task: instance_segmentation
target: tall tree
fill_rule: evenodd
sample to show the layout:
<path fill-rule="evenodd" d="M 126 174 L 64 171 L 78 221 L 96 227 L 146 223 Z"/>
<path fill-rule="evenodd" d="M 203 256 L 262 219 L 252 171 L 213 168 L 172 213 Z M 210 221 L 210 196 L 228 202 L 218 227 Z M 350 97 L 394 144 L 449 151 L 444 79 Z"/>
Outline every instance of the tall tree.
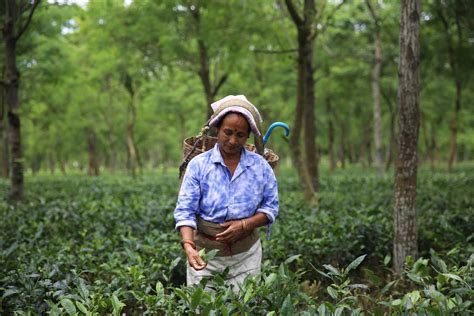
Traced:
<path fill-rule="evenodd" d="M 315 70 L 314 61 L 314 47 L 317 36 L 326 29 L 328 20 L 330 20 L 339 7 L 345 2 L 343 1 L 330 12 L 324 16 L 328 4 L 325 1 L 317 10 L 315 0 L 305 0 L 302 9 L 302 14 L 298 12 L 298 6 L 291 0 L 284 0 L 291 18 L 297 30 L 297 77 L 296 108 L 294 116 L 292 136 L 290 134 L 290 144 L 293 163 L 297 169 L 299 174 L 300 180 L 304 187 L 306 199 L 314 199 L 316 193 L 319 189 L 319 172 L 318 168 L 319 156 L 316 146 L 315 103 L 315 79 L 314 74 Z M 301 148 L 299 142 L 301 131 L 303 128 L 304 144 L 304 156 L 301 155 Z"/>
<path fill-rule="evenodd" d="M 394 244 L 393 255 L 394 259 L 393 263 L 395 273 L 399 275 L 403 270 L 406 256 L 416 257 L 418 252 L 416 222 L 416 188 L 418 157 L 417 153 L 418 147 L 419 125 L 419 111 L 420 71 L 419 67 L 420 61 L 419 37 L 421 5 L 419 0 L 402 0 L 400 10 L 400 32 L 399 41 L 400 51 L 398 100 L 399 98 L 399 133 L 398 154 L 395 173 Z"/>
<path fill-rule="evenodd" d="M 290 136 L 290 144 L 292 151 L 292 158 L 304 186 L 306 199 L 313 199 L 315 193 L 319 187 L 318 165 L 315 138 L 315 117 L 314 110 L 315 104 L 314 83 L 314 66 L 313 61 L 314 47 L 314 43 L 316 36 L 316 8 L 314 0 L 308 0 L 304 1 L 303 15 L 301 16 L 292 0 L 285 0 L 285 2 L 291 17 L 297 29 L 298 47 L 298 68 L 296 106 L 295 116 L 293 123 L 293 130 Z M 304 159 L 301 155 L 300 140 L 299 140 L 302 126 L 304 133 Z"/>
<path fill-rule="evenodd" d="M 6 94 L 6 102 L 9 127 L 10 147 L 11 153 L 10 157 L 11 161 L 11 186 L 10 195 L 13 200 L 21 200 L 23 193 L 23 169 L 21 141 L 21 123 L 19 110 L 20 104 L 18 95 L 20 82 L 20 73 L 17 67 L 16 56 L 17 58 L 17 43 L 27 29 L 30 23 L 34 13 L 41 0 L 30 1 L 12 0 L 5 0 L 2 7 L 3 15 L 3 27 L 2 31 L 4 48 L 4 61 L 5 71 L 2 83 Z"/>
<path fill-rule="evenodd" d="M 472 2 L 464 0 L 456 0 L 444 1 L 436 0 L 434 7 L 435 12 L 443 27 L 445 42 L 447 46 L 447 58 L 455 90 L 454 104 L 449 127 L 450 131 L 450 140 L 448 162 L 448 169 L 451 170 L 457 158 L 457 141 L 459 126 L 459 117 L 462 106 L 462 91 L 467 82 L 472 70 L 467 67 L 463 68 L 463 64 L 465 65 L 467 60 L 472 60 L 472 51 L 465 47 L 469 46 L 467 42 L 468 40 L 463 33 L 463 25 L 468 20 L 473 18 Z"/>
<path fill-rule="evenodd" d="M 0 178 L 8 178 L 9 174 L 8 143 L 8 138 L 7 129 L 5 126 L 7 122 L 5 116 L 5 90 L 1 88 L 0 93 Z"/>
<path fill-rule="evenodd" d="M 373 32 L 374 56 L 374 62 L 372 72 L 372 83 L 373 105 L 373 126 L 375 150 L 375 160 L 377 169 L 380 176 L 384 175 L 384 157 L 382 139 L 381 106 L 381 96 L 380 81 L 382 62 L 382 48 L 380 20 L 378 10 L 379 12 L 379 5 L 377 0 L 372 4 L 372 0 L 366 0 L 366 4 L 368 8 L 373 21 L 374 28 Z"/>

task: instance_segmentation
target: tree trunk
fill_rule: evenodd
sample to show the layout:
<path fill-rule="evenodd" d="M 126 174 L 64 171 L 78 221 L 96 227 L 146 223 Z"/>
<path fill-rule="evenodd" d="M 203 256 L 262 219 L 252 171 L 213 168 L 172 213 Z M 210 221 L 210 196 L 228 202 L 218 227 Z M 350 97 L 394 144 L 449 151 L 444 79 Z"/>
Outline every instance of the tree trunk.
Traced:
<path fill-rule="evenodd" d="M 372 71 L 372 83 L 373 105 L 374 129 L 375 159 L 378 175 L 383 177 L 384 171 L 384 157 L 382 139 L 381 116 L 381 104 L 380 81 L 382 61 L 382 52 L 380 30 L 380 22 L 377 10 L 378 5 L 376 0 L 375 7 L 371 5 L 371 0 L 365 0 L 371 14 L 374 24 L 374 63 Z"/>
<path fill-rule="evenodd" d="M 57 157 L 61 172 L 64 177 L 67 173 L 66 168 L 66 160 L 60 153 Z M 58 153 L 60 151 L 59 147 L 58 149 Z"/>
<path fill-rule="evenodd" d="M 2 114 L 0 118 L 0 145 L 1 149 L 0 154 L 0 177 L 3 178 L 8 178 L 9 176 L 9 159 L 8 150 L 8 132 L 7 134 L 8 129 L 4 127 L 6 121 Z M 4 105 L 2 105 L 3 110 L 4 109 Z"/>
<path fill-rule="evenodd" d="M 450 125 L 451 136 L 450 137 L 450 149 L 448 161 L 448 170 L 451 171 L 456 160 L 457 154 L 457 142 L 458 120 L 459 113 L 461 109 L 462 81 L 461 83 L 460 70 L 458 66 L 458 62 L 456 57 L 455 46 L 453 43 L 452 32 L 447 18 L 445 17 L 439 3 L 437 12 L 438 16 L 443 24 L 445 31 L 446 40 L 448 47 L 448 59 L 456 91 L 454 106 L 454 110 L 451 118 Z M 460 22 L 460 18 L 458 14 L 458 10 L 454 9 L 456 22 L 458 41 L 458 46 L 456 49 L 459 51 L 463 51 L 462 42 L 463 44 Z"/>
<path fill-rule="evenodd" d="M 31 167 L 32 175 L 34 176 L 39 172 L 41 165 L 41 163 L 43 159 L 41 156 L 35 156 L 32 161 L 31 163 Z"/>
<path fill-rule="evenodd" d="M 116 143 L 116 138 L 114 134 L 114 124 L 111 115 L 106 110 L 102 110 L 101 113 L 105 122 L 107 126 L 107 130 L 108 150 L 108 157 L 107 166 L 111 174 L 114 174 L 115 172 L 117 160 Z M 111 82 L 111 76 L 105 76 L 105 89 L 107 90 L 108 102 L 110 108 L 113 104 L 114 100 L 113 99 L 113 94 Z"/>
<path fill-rule="evenodd" d="M 52 153 L 51 152 L 48 156 L 48 163 L 51 175 L 54 175 L 56 166 L 56 162 Z"/>
<path fill-rule="evenodd" d="M 386 102 L 390 115 L 390 133 L 388 151 L 387 159 L 385 165 L 385 171 L 388 171 L 393 161 L 393 158 L 395 154 L 397 143 L 395 128 L 395 124 L 397 115 L 397 110 L 395 109 L 399 108 L 395 106 L 394 107 L 392 102 L 391 97 L 384 93 L 382 93 L 383 96 Z"/>
<path fill-rule="evenodd" d="M 99 176 L 100 173 L 98 156 L 97 143 L 97 138 L 95 133 L 93 130 L 89 130 L 87 133 L 88 151 L 89 158 L 88 169 L 88 175 L 93 176 Z"/>
<path fill-rule="evenodd" d="M 346 153 L 347 149 L 346 142 L 346 128 L 345 124 L 341 124 L 340 144 L 339 159 L 341 163 L 341 167 L 343 170 L 346 166 L 345 161 L 346 163 Z"/>
<path fill-rule="evenodd" d="M 5 21 L 3 32 L 4 37 L 5 61 L 6 100 L 8 109 L 7 114 L 9 126 L 9 131 L 11 156 L 11 187 L 10 196 L 13 200 L 18 201 L 22 199 L 23 193 L 23 167 L 22 158 L 21 135 L 21 125 L 19 111 L 20 104 L 18 96 L 18 92 L 20 79 L 20 74 L 16 66 L 16 40 L 14 36 L 14 24 L 13 19 Z"/>
<path fill-rule="evenodd" d="M 407 256 L 417 257 L 418 252 L 416 222 L 416 202 L 417 158 L 417 152 L 419 132 L 419 91 L 420 87 L 419 76 L 420 72 L 419 65 L 419 32 L 420 0 L 402 0 L 401 5 L 400 38 L 399 88 L 398 93 L 400 110 L 399 115 L 399 133 L 398 156 L 395 174 L 394 243 L 393 258 L 394 272 L 400 276 L 404 268 L 404 261 Z"/>
<path fill-rule="evenodd" d="M 457 158 L 457 140 L 458 122 L 458 118 L 461 107 L 461 82 L 456 79 L 455 81 L 456 89 L 456 93 L 455 104 L 453 113 L 450 124 L 451 137 L 450 138 L 450 151 L 448 163 L 448 170 L 451 171 L 455 162 Z"/>
<path fill-rule="evenodd" d="M 13 200 L 18 201 L 22 200 L 24 183 L 21 141 L 21 124 L 19 111 L 20 105 L 18 94 L 20 79 L 20 74 L 16 64 L 16 44 L 28 27 L 37 6 L 39 5 L 40 1 L 35 1 L 28 6 L 18 7 L 16 0 L 5 0 L 5 12 L 3 28 L 4 56 L 5 76 L 2 83 L 5 88 L 9 128 L 11 167 L 11 183 L 10 196 Z M 31 10 L 23 25 L 19 24 L 23 10 Z"/>
<path fill-rule="evenodd" d="M 302 186 L 304 190 L 304 194 L 306 199 L 310 201 L 314 199 L 315 191 L 306 168 L 304 161 L 301 156 L 300 137 L 302 127 L 303 119 L 303 112 L 304 108 L 303 101 L 303 84 L 299 81 L 303 80 L 303 75 L 300 74 L 304 71 L 299 63 L 298 68 L 297 99 L 296 108 L 292 131 L 289 139 L 291 154 L 293 165 L 296 169 Z"/>
<path fill-rule="evenodd" d="M 372 139 L 370 136 L 370 131 L 368 131 L 367 134 L 365 145 L 366 149 L 366 153 L 367 163 L 369 168 L 372 167 L 373 160 L 372 155 Z"/>
<path fill-rule="evenodd" d="M 331 98 L 328 94 L 326 97 L 326 110 L 328 118 L 328 150 L 330 165 L 330 171 L 336 170 L 335 169 L 337 165 L 334 149 L 335 135 L 333 119 L 331 102 Z"/>
<path fill-rule="evenodd" d="M 9 178 L 9 165 L 8 144 L 8 135 L 6 125 L 7 127 L 7 122 L 5 116 L 6 111 L 5 92 L 5 88 L 3 85 L 0 89 L 0 148 L 0 178 Z M 5 69 L 3 69 L 2 76 L 5 77 Z"/>
<path fill-rule="evenodd" d="M 309 201 L 313 202 L 317 201 L 315 193 L 319 187 L 318 160 L 318 154 L 316 150 L 314 116 L 314 78 L 313 55 L 314 43 L 316 36 L 314 23 L 316 14 L 316 9 L 314 0 L 308 0 L 304 1 L 303 17 L 300 16 L 291 0 L 285 0 L 286 5 L 292 19 L 297 29 L 298 47 L 298 68 L 297 91 L 297 102 L 295 116 L 295 122 L 290 140 L 293 156 L 293 162 L 299 173 L 301 182 L 305 190 L 305 196 Z M 299 145 L 300 127 L 299 125 L 303 124 L 304 136 L 304 150 L 305 163 L 301 164 L 300 149 Z M 297 127 L 297 133 L 294 132 Z"/>
<path fill-rule="evenodd" d="M 134 138 L 134 129 L 136 121 L 135 91 L 132 79 L 130 75 L 126 74 L 124 84 L 130 96 L 130 99 L 128 104 L 127 115 L 126 139 L 127 149 L 127 171 L 132 177 L 136 177 L 136 170 L 138 163 L 138 157 L 135 143 Z"/>
<path fill-rule="evenodd" d="M 304 128 L 305 158 L 309 175 L 314 189 L 317 193 L 319 190 L 319 186 L 318 153 L 316 147 L 316 137 L 315 116 L 314 111 L 315 103 L 314 80 L 314 69 L 312 60 L 314 41 L 308 41 L 305 43 L 300 43 L 307 46 L 304 50 L 304 65 L 305 69 L 304 73 L 305 77 L 304 84 L 305 89 L 304 114 L 304 120 L 303 124 Z"/>

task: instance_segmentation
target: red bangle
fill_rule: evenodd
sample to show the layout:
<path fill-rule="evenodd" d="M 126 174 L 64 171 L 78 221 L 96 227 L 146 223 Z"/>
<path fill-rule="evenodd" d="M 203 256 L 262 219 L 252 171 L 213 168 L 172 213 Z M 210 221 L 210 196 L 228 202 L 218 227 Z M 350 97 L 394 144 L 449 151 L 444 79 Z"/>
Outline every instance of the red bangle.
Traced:
<path fill-rule="evenodd" d="M 193 240 L 189 239 L 183 239 L 185 240 L 181 240 L 181 245 L 184 250 L 184 245 L 187 244 L 191 245 L 193 249 L 196 249 L 196 245 Z"/>

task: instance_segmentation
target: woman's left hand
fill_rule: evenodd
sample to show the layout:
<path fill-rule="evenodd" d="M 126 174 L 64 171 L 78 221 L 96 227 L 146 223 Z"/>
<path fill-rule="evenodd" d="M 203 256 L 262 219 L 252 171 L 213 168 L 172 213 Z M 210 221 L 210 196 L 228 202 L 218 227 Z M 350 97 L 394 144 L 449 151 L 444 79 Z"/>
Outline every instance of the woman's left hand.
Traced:
<path fill-rule="evenodd" d="M 225 231 L 216 235 L 216 241 L 227 243 L 232 243 L 238 240 L 243 237 L 246 233 L 246 231 L 245 231 L 241 220 L 238 220 L 234 221 L 230 221 L 220 224 L 221 227 L 227 228 Z"/>

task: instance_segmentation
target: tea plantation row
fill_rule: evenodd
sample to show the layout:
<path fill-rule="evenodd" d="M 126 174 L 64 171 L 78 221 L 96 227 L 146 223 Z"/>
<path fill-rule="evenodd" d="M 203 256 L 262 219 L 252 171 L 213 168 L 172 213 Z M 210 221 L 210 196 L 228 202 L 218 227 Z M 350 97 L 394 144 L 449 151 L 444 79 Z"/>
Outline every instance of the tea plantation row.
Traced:
<path fill-rule="evenodd" d="M 113 313 L 118 315 L 165 314 L 247 314 L 256 315 L 289 314 L 327 315 L 400 313 L 405 312 L 441 315 L 472 312 L 474 244 L 474 178 L 472 170 L 462 170 L 453 174 L 421 172 L 418 184 L 418 212 L 417 216 L 421 259 L 408 261 L 404 278 L 394 279 L 390 272 L 393 223 L 393 180 L 389 177 L 382 179 L 360 172 L 347 171 L 323 177 L 318 207 L 310 207 L 305 202 L 292 173 L 280 174 L 280 216 L 272 228 L 270 241 L 263 238 L 265 264 L 262 275 L 256 279 L 248 279 L 240 291 L 236 292 L 222 284 L 222 276 L 216 276 L 217 291 L 205 292 L 202 287 L 185 288 L 185 262 L 174 227 L 173 213 L 179 184 L 174 174 L 149 175 L 134 179 L 124 177 L 44 176 L 27 179 L 26 201 L 15 206 L 3 198 L 0 205 L 0 314 L 57 314 L 100 315 Z M 0 181 L 0 189 L 6 193 L 9 183 Z"/>

